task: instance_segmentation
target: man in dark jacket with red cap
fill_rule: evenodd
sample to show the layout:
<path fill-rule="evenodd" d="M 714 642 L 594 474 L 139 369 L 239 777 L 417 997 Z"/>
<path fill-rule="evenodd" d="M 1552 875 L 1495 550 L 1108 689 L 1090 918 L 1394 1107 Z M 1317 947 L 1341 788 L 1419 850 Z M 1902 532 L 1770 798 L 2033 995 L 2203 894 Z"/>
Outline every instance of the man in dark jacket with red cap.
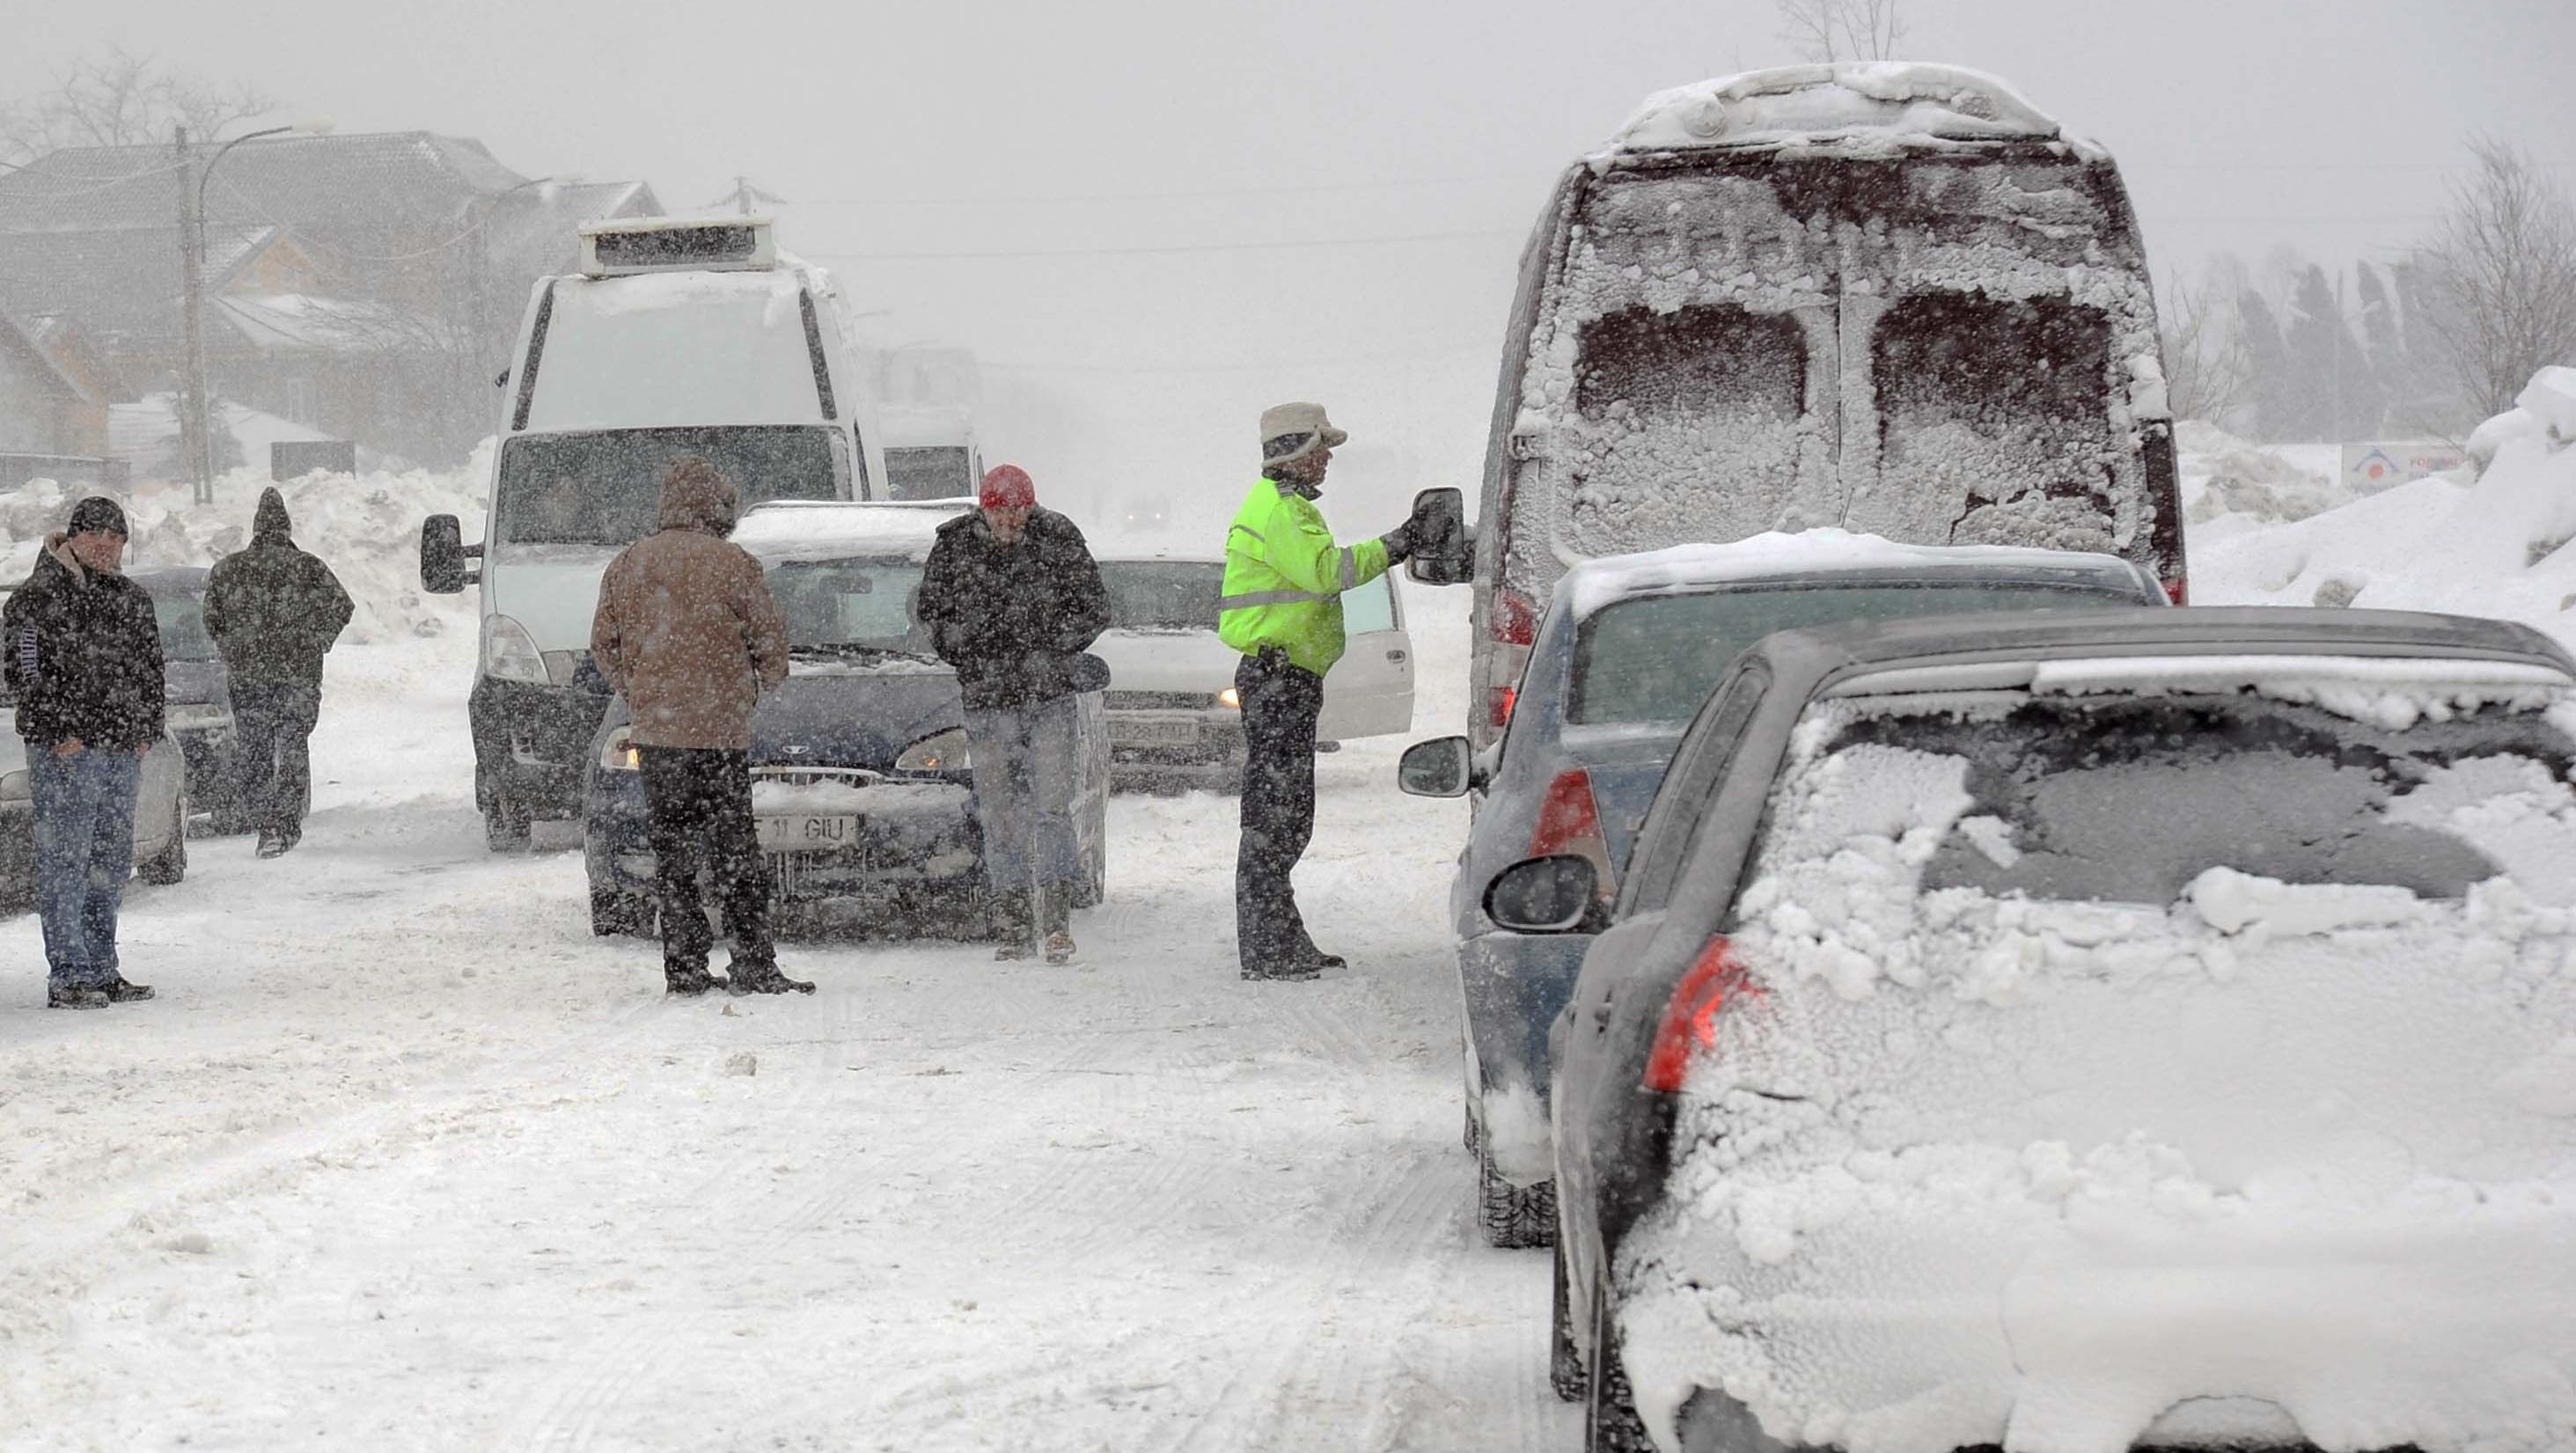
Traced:
<path fill-rule="evenodd" d="M 1109 624 L 1107 591 L 1081 532 L 1067 517 L 1036 505 L 1033 481 L 1023 469 L 1005 463 L 986 473 L 975 511 L 942 525 L 927 563 L 918 610 L 941 658 L 957 668 L 1002 959 L 1021 959 L 1041 950 L 1049 963 L 1069 962 L 1075 951 L 1069 923 L 1072 892 L 1083 873 L 1073 820 L 1073 801 L 1079 782 L 1077 693 L 1105 686 L 1105 667 L 1082 653 Z"/>

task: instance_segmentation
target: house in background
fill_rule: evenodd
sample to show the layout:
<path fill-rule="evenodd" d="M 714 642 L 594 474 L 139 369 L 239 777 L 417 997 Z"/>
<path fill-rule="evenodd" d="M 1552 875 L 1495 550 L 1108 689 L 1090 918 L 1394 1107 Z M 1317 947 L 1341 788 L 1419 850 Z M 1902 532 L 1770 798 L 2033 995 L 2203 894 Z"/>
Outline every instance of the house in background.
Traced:
<path fill-rule="evenodd" d="M 206 183 L 202 334 L 214 395 L 384 453 L 434 465 L 459 459 L 493 427 L 495 374 L 536 277 L 572 268 L 581 222 L 654 214 L 660 206 L 644 183 L 571 184 L 521 177 L 472 140 L 411 132 L 260 139 L 229 151 Z M 184 194 L 214 149 L 155 146 L 58 150 L 0 179 L 0 312 L 75 321 L 116 382 L 118 401 L 180 390 L 185 362 L 180 218 Z"/>

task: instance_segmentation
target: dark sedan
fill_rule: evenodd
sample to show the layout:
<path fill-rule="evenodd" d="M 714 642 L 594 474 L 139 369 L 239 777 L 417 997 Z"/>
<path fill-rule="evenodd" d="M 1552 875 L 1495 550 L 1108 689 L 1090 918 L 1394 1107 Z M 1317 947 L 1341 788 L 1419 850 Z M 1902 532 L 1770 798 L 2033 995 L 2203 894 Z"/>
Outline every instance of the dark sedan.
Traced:
<path fill-rule="evenodd" d="M 1698 712 L 1640 829 L 1613 905 L 1602 904 L 1591 859 L 1561 852 L 1504 869 L 1484 897 L 1492 920 L 1522 934 L 1598 933 L 1551 1037 L 1558 1236 L 1554 1382 L 1588 1404 L 1588 1448 L 1684 1450 L 1771 1453 L 1872 1428 L 1883 1447 L 2005 1445 L 2055 1417 L 2066 1446 L 2342 1447 L 2356 1425 L 2403 1445 L 2460 1429 L 2382 1417 L 2385 1367 L 2437 1364 L 2425 1383 L 2473 1423 L 2521 1400 L 2459 1346 L 2513 1345 L 2566 1304 L 2565 1214 L 2486 1213 L 2576 1154 L 2562 1110 L 2525 1092 L 2557 1069 L 2576 1022 L 2558 967 L 2576 947 L 2563 865 L 2576 850 L 2576 660 L 2527 627 L 2461 618 L 2350 611 L 2141 609 L 1955 617 L 1782 632 L 1747 650 Z"/>
<path fill-rule="evenodd" d="M 754 815 L 780 907 L 808 921 L 850 917 L 878 930 L 975 923 L 980 918 L 985 870 L 960 693 L 954 673 L 932 656 L 914 608 L 933 529 L 954 507 L 930 511 L 895 504 L 768 506 L 747 514 L 734 538 L 763 561 L 790 628 L 791 675 L 780 688 L 764 695 L 753 720 L 752 758 Z M 593 744 L 586 786 L 585 848 L 594 932 L 651 934 L 657 925 L 653 854 L 646 839 L 644 802 L 626 702 L 615 699 Z M 1099 903 L 1105 874 L 1108 737 L 1099 692 L 1082 697 L 1080 752 L 1084 770 L 1075 803 L 1076 830 L 1085 872 L 1074 899 L 1078 907 Z"/>

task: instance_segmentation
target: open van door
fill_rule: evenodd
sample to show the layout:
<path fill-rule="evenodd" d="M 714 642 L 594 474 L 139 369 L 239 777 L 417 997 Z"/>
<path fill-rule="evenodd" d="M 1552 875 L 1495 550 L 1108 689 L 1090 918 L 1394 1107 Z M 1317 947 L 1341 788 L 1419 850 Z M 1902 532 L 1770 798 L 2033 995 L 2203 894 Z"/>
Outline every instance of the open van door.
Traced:
<path fill-rule="evenodd" d="M 1412 727 L 1414 686 L 1413 652 L 1394 578 L 1390 573 L 1342 594 L 1346 652 L 1327 675 L 1317 734 L 1321 741 L 1340 741 L 1360 737 L 1409 733 Z"/>

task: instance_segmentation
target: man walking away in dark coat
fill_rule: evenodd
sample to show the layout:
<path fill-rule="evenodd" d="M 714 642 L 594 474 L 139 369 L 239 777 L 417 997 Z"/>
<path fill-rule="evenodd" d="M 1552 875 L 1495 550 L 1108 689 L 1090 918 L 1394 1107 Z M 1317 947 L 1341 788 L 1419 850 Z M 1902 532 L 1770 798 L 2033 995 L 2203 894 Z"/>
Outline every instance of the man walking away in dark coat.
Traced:
<path fill-rule="evenodd" d="M 707 968 L 712 939 L 697 885 L 701 862 L 709 859 L 733 945 L 726 986 L 733 994 L 813 992 L 814 984 L 787 978 L 776 965 L 768 873 L 753 817 L 749 765 L 752 718 L 760 693 L 785 681 L 789 668 L 786 624 L 759 561 L 728 540 L 739 510 L 737 492 L 710 461 L 690 454 L 673 461 L 661 484 L 656 533 L 624 549 L 603 575 L 591 638 L 595 665 L 628 702 L 647 811 L 647 836 L 656 858 L 666 989 L 675 995 L 698 995 L 719 984 Z"/>
<path fill-rule="evenodd" d="M 310 793 L 309 735 L 317 724 L 324 658 L 353 614 L 352 601 L 326 563 L 292 543 L 290 517 L 279 490 L 265 488 L 256 507 L 251 545 L 218 561 L 208 574 L 204 620 L 225 662 L 236 728 L 236 762 L 242 803 L 259 834 L 258 857 L 273 858 L 297 846 Z"/>
<path fill-rule="evenodd" d="M 49 968 L 48 1005 L 59 1008 L 91 1008 L 153 997 L 153 990 L 121 977 L 117 937 L 122 891 L 132 868 L 134 818 L 141 759 L 164 734 L 164 664 L 155 614 L 147 592 L 120 573 L 128 526 L 118 504 L 95 495 L 75 505 L 64 533 L 50 536 L 26 584 L 11 594 L 0 618 L 7 645 L 0 672 L 17 701 L 16 726 L 25 746 L 34 820 L 38 905 Z"/>
<path fill-rule="evenodd" d="M 1024 470 L 1006 463 L 989 471 L 980 485 L 978 510 L 942 525 L 927 563 L 918 610 L 941 658 L 956 667 L 961 689 L 1001 960 L 1024 959 L 1042 950 L 1048 963 L 1067 963 L 1077 950 L 1069 930 L 1072 893 L 1084 873 L 1072 815 L 1081 772 L 1077 754 L 1078 692 L 1105 686 L 1105 668 L 1083 652 L 1109 624 L 1108 594 L 1082 534 L 1064 515 L 1036 506 L 1033 482 Z"/>

